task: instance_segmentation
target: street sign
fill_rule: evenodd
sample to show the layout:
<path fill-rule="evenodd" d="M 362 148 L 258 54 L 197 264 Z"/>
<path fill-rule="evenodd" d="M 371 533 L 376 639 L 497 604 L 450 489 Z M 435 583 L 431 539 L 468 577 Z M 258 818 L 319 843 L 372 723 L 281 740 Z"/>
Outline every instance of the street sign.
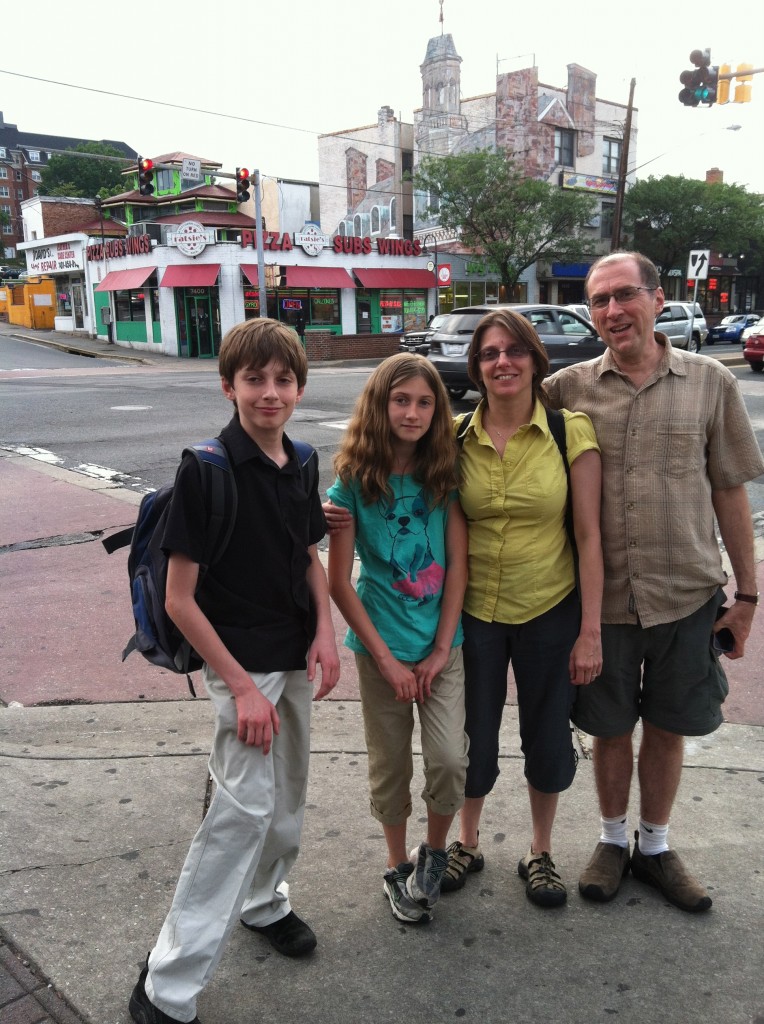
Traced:
<path fill-rule="evenodd" d="M 695 250 L 690 252 L 688 264 L 687 278 L 693 280 L 706 280 L 708 276 L 708 270 L 710 258 L 710 250 Z"/>
<path fill-rule="evenodd" d="M 181 171 L 182 178 L 189 181 L 199 181 L 201 178 L 201 160 L 185 158 L 182 160 Z"/>

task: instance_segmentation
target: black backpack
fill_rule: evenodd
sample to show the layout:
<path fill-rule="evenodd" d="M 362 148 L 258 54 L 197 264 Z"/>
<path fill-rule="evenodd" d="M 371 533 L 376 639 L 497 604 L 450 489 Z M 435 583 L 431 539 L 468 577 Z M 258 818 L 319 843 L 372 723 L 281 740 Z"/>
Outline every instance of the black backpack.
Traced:
<path fill-rule="evenodd" d="M 168 559 L 161 546 L 168 509 L 173 495 L 174 483 L 144 496 L 139 507 L 136 524 L 101 541 L 108 554 L 129 545 L 128 567 L 135 631 L 122 653 L 123 662 L 135 649 L 154 665 L 186 675 L 191 695 L 196 696 L 190 673 L 201 668 L 203 661 L 167 615 L 165 604 Z M 236 518 L 237 506 L 237 490 L 227 451 L 218 438 L 196 444 L 184 450 L 183 454 L 192 453 L 198 460 L 208 518 L 208 527 L 204 557 L 200 565 L 197 594 L 202 587 L 207 570 L 219 560 L 228 546 Z M 293 441 L 305 490 L 310 496 L 317 474 L 317 455 L 311 445 L 299 441 Z"/>

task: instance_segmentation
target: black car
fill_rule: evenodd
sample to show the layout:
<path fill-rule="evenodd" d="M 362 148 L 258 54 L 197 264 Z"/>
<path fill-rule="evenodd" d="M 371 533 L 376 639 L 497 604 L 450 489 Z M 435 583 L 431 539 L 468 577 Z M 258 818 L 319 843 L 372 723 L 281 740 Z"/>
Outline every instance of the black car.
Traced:
<path fill-rule="evenodd" d="M 471 306 L 453 310 L 430 336 L 428 358 L 438 371 L 451 397 L 459 399 L 469 390 L 477 390 L 467 371 L 467 355 L 472 335 L 480 319 L 488 313 L 498 309 L 510 309 L 524 316 L 532 324 L 544 345 L 550 362 L 550 373 L 566 366 L 600 356 L 604 351 L 604 345 L 591 324 L 567 307 L 547 304 L 507 304 Z"/>
<path fill-rule="evenodd" d="M 21 271 L 10 267 L 4 266 L 0 268 L 0 279 L 19 279 Z"/>
<path fill-rule="evenodd" d="M 429 352 L 429 340 L 432 335 L 445 321 L 449 314 L 438 314 L 433 317 L 426 327 L 420 329 L 407 332 L 404 334 L 399 343 L 399 352 L 412 352 L 425 355 Z"/>

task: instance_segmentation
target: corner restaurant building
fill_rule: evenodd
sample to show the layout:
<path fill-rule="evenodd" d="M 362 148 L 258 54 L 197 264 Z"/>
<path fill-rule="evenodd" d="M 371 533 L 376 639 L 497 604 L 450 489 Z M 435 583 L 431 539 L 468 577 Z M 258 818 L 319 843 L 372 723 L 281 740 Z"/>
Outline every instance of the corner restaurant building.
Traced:
<path fill-rule="evenodd" d="M 234 239 L 220 241 L 220 232 L 191 217 L 176 225 L 157 225 L 159 238 L 142 232 L 142 225 L 133 226 L 128 237 L 104 242 L 92 238 L 86 249 L 86 266 L 92 289 L 95 330 L 99 337 L 108 338 L 110 320 L 113 340 L 119 345 L 188 358 L 215 357 L 227 329 L 259 314 L 258 259 L 254 226 L 238 230 Z M 419 242 L 385 238 L 331 237 L 323 235 L 314 224 L 308 224 L 300 232 L 263 232 L 263 257 L 266 285 L 267 315 L 296 328 L 303 326 L 309 358 L 387 355 L 397 349 L 397 334 L 424 325 L 435 308 L 435 275 L 425 268 Z"/>

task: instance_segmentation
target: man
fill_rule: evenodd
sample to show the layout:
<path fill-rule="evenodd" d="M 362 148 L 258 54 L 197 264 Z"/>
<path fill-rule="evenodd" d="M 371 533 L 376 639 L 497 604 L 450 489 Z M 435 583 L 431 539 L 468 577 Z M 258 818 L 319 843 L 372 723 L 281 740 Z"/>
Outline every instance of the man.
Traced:
<path fill-rule="evenodd" d="M 603 610 L 603 672 L 591 686 L 578 689 L 574 723 L 594 737 L 594 771 L 603 827 L 598 845 L 578 884 L 582 896 L 599 902 L 613 899 L 626 872 L 660 890 L 669 902 L 687 911 L 705 911 L 713 901 L 668 845 L 668 823 L 681 775 L 684 736 L 704 736 L 722 722 L 721 705 L 728 691 L 723 669 L 708 642 L 712 634 L 727 628 L 735 639 L 729 658 L 742 658 L 757 602 L 751 513 L 744 484 L 764 472 L 764 463 L 733 375 L 716 360 L 675 350 L 653 325 L 665 302 L 656 267 L 639 253 L 621 252 L 602 257 L 590 270 L 585 284 L 593 322 L 608 349 L 599 359 L 565 368 L 544 381 L 553 406 L 586 412 L 593 421 L 603 457 L 602 537 L 605 567 Z M 640 819 L 633 854 L 629 852 L 627 813 L 633 766 L 632 733 L 639 718 L 643 727 L 639 751 Z M 737 588 L 733 603 L 716 619 L 726 580 L 714 531 L 714 514 L 732 566 Z"/>

